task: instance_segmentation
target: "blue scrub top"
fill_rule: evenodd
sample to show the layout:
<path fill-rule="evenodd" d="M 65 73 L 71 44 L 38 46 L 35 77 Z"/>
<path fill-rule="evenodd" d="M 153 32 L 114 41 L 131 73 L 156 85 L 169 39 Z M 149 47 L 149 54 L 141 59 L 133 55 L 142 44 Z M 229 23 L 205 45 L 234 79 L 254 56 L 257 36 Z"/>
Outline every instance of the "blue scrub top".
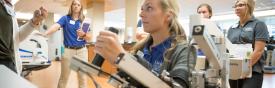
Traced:
<path fill-rule="evenodd" d="M 164 54 L 167 49 L 171 47 L 172 38 L 169 38 L 167 39 L 160 44 L 156 46 L 150 48 L 151 43 L 152 45 L 152 40 L 151 42 L 147 42 L 144 47 L 143 50 L 144 55 L 143 58 L 147 59 L 145 60 L 149 62 L 151 66 L 153 71 L 159 73 L 160 75 L 160 68 L 164 60 Z"/>
<path fill-rule="evenodd" d="M 62 19 L 61 17 L 57 23 L 60 24 L 63 29 L 64 40 L 63 42 L 65 46 L 74 47 L 84 46 L 86 43 L 86 41 L 85 40 L 81 41 L 77 40 L 78 36 L 77 35 L 77 31 L 80 27 L 81 26 L 81 22 L 80 20 L 76 20 L 76 21 L 72 19 L 72 17 L 68 15 L 65 15 L 67 16 L 63 16 Z"/>

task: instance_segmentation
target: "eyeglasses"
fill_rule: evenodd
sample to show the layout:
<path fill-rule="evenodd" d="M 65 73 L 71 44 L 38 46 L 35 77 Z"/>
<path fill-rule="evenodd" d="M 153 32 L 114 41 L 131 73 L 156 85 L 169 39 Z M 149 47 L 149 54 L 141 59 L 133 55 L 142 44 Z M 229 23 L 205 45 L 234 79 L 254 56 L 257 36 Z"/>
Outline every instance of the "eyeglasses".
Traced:
<path fill-rule="evenodd" d="M 232 7 L 233 8 L 242 7 L 248 5 L 246 4 L 237 4 Z"/>

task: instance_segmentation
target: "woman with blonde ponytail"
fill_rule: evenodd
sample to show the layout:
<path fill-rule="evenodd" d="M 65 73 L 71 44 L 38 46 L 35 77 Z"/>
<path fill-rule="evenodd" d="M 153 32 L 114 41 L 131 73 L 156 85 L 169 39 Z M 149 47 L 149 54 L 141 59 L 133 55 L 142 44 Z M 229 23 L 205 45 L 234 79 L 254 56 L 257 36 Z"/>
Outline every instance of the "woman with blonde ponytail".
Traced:
<path fill-rule="evenodd" d="M 184 87 L 188 87 L 189 68 L 192 70 L 194 66 L 196 55 L 196 51 L 194 47 L 189 48 L 187 43 L 186 36 L 183 29 L 178 20 L 179 7 L 178 6 L 176 0 L 145 0 L 141 8 L 140 16 L 142 19 L 143 27 L 145 32 L 149 33 L 149 36 L 135 45 L 131 53 L 127 53 L 123 48 L 118 41 L 118 37 L 113 33 L 106 31 L 100 32 L 95 45 L 95 51 L 102 56 L 112 63 L 116 62 L 118 56 L 123 59 L 135 59 L 141 64 L 149 70 L 156 74 L 161 74 L 164 70 L 170 73 L 170 78 L 177 83 Z M 123 58 L 126 56 L 132 58 Z M 172 85 L 170 80 L 168 83 Z M 137 87 L 140 88 L 140 86 Z"/>

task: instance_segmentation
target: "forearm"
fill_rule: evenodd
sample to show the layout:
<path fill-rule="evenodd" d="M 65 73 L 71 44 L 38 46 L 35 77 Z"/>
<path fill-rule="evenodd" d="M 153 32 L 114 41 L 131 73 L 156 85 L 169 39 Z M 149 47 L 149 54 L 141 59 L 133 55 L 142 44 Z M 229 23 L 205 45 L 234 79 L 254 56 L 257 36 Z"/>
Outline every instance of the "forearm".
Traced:
<path fill-rule="evenodd" d="M 252 67 L 255 63 L 256 64 L 263 54 L 264 50 L 266 44 L 265 41 L 255 41 L 255 47 L 252 54 L 250 58 L 251 58 L 251 65 Z"/>
<path fill-rule="evenodd" d="M 252 66 L 258 62 L 258 61 L 261 57 L 264 51 L 265 50 L 254 50 L 254 51 L 251 56 L 251 59 L 252 63 L 251 61 L 252 65 Z"/>
<path fill-rule="evenodd" d="M 20 37 L 19 38 L 20 43 L 22 41 L 26 38 L 27 38 L 28 35 L 32 33 L 35 28 L 35 27 L 31 22 L 30 20 L 29 22 L 28 22 L 20 27 L 19 30 L 19 31 L 20 32 L 16 33 L 16 37 Z"/>
<path fill-rule="evenodd" d="M 45 33 L 45 35 L 50 35 L 57 31 L 60 27 L 60 25 L 56 23 L 57 24 L 55 24 L 48 29 Z"/>

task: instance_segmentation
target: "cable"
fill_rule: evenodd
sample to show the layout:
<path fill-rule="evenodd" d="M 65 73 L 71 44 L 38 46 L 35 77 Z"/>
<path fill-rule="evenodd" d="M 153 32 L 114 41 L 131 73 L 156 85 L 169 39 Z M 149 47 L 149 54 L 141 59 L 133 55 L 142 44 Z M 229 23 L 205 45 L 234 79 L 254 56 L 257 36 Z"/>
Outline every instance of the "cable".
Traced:
<path fill-rule="evenodd" d="M 187 58 L 187 66 L 188 76 L 187 74 L 188 80 L 188 84 L 187 82 L 189 88 L 191 85 L 190 81 L 191 82 L 190 76 L 192 76 L 192 73 L 191 73 L 189 65 L 190 64 L 189 60 L 190 62 L 190 57 L 189 59 L 190 55 L 191 50 L 190 52 L 191 46 L 190 47 L 191 43 L 192 39 L 191 41 L 192 37 L 190 35 L 188 38 L 188 42 L 187 51 L 188 49 Z"/>

